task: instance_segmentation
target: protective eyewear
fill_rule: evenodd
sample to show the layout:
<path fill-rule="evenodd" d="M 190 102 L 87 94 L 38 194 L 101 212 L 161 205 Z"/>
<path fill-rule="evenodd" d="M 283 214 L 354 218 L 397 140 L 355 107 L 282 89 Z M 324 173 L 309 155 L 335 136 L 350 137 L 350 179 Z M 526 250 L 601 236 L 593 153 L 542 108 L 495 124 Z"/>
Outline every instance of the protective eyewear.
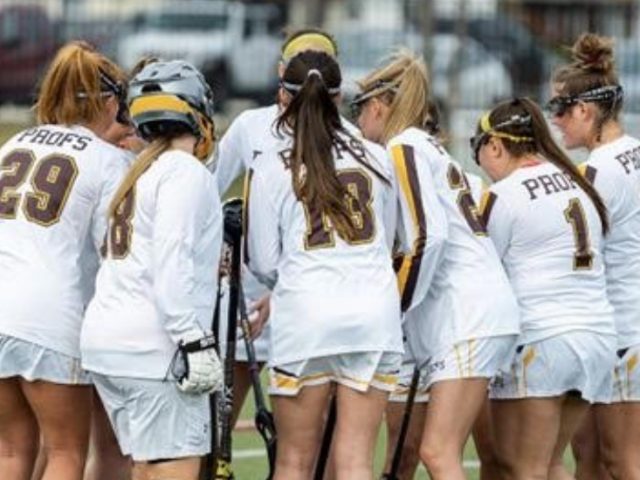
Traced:
<path fill-rule="evenodd" d="M 501 131 L 499 130 L 507 127 L 521 125 L 530 125 L 532 120 L 529 115 L 514 115 L 508 119 L 494 126 L 489 126 L 489 117 L 487 113 L 481 119 L 480 124 L 482 131 L 469 139 L 470 147 L 472 152 L 472 156 L 475 163 L 480 167 L 479 154 L 480 148 L 487 143 L 490 137 L 496 137 L 506 139 L 517 143 L 534 141 L 533 137 L 527 136 L 516 135 Z"/>
<path fill-rule="evenodd" d="M 560 95 L 552 98 L 544 108 L 554 117 L 562 117 L 567 111 L 571 107 L 579 102 L 612 102 L 612 107 L 623 100 L 623 88 L 619 85 L 607 85 L 609 86 L 600 87 L 577 94 L 571 95 Z"/>
<path fill-rule="evenodd" d="M 487 143 L 490 137 L 489 133 L 485 132 L 483 132 L 471 137 L 469 140 L 470 148 L 472 153 L 472 157 L 475 163 L 480 167 L 479 154 L 480 148 Z"/>
<path fill-rule="evenodd" d="M 361 92 L 355 95 L 353 99 L 350 103 L 350 107 L 351 115 L 354 120 L 357 120 L 361 114 L 364 106 L 370 99 L 386 91 L 388 91 L 394 94 L 398 92 L 398 87 L 391 82 L 379 79 L 367 91 Z"/>

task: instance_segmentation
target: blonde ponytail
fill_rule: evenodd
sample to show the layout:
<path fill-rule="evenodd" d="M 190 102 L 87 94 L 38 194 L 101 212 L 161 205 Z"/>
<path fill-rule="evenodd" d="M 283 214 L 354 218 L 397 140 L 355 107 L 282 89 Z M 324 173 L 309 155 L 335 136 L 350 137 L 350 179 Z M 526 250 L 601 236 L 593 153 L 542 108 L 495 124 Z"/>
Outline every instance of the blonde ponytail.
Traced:
<path fill-rule="evenodd" d="M 140 154 L 134 161 L 130 167 L 125 177 L 118 188 L 109 206 L 109 217 L 114 217 L 116 210 L 120 204 L 125 199 L 127 195 L 134 187 L 139 178 L 151 165 L 160 155 L 169 149 L 171 140 L 166 138 L 158 138 L 151 142 Z"/>

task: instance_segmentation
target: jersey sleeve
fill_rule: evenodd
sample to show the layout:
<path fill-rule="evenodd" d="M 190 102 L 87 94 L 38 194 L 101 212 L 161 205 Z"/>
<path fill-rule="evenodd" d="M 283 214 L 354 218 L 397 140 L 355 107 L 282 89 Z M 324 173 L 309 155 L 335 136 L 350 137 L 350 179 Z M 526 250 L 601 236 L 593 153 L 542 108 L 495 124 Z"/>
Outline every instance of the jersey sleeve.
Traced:
<path fill-rule="evenodd" d="M 245 235 L 244 252 L 244 260 L 248 267 L 260 282 L 272 290 L 277 280 L 277 267 L 281 252 L 281 246 L 278 209 L 273 198 L 274 186 L 269 184 L 265 169 L 250 169 L 245 180 L 245 192 L 244 231 Z"/>
<path fill-rule="evenodd" d="M 196 274 L 194 249 L 197 238 L 208 218 L 210 209 L 214 208 L 211 201 L 211 190 L 216 190 L 213 180 L 205 169 L 181 166 L 163 176 L 156 190 L 156 206 L 152 237 L 154 298 L 165 328 L 172 339 L 176 343 L 188 333 L 201 330 L 195 311 L 196 305 L 194 287 L 196 283 Z"/>
<path fill-rule="evenodd" d="M 243 142 L 244 124 L 244 118 L 241 114 L 229 127 L 220 141 L 217 151 L 217 159 L 214 165 L 219 192 L 222 196 L 226 192 L 237 177 L 243 174 L 247 167 L 248 160 L 247 155 L 249 154 L 246 150 L 247 141 Z"/>
<path fill-rule="evenodd" d="M 498 254 L 501 259 L 505 256 L 511 242 L 513 218 L 507 204 L 494 190 L 490 189 L 484 192 L 480 205 L 480 212 L 484 223 L 493 242 Z"/>
<path fill-rule="evenodd" d="M 398 235 L 404 255 L 395 261 L 400 265 L 397 273 L 401 299 L 401 307 L 403 312 L 409 311 L 421 302 L 426 296 L 434 274 L 440 262 L 447 237 L 448 224 L 444 210 L 438 199 L 434 180 L 428 165 L 424 162 L 418 165 L 416 161 L 414 148 L 410 145 L 398 144 L 390 147 L 398 188 L 399 210 Z"/>

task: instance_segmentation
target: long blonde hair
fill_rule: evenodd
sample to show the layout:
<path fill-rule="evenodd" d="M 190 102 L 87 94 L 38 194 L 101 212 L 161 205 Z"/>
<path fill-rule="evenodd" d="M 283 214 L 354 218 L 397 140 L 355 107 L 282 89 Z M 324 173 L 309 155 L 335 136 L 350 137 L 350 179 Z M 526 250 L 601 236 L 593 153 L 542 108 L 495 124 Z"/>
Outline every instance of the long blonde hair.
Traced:
<path fill-rule="evenodd" d="M 136 158 L 129 168 L 126 175 L 114 195 L 109 207 L 109 216 L 114 217 L 116 210 L 120 204 L 134 187 L 137 181 L 140 177 L 151 165 L 158 157 L 169 149 L 171 142 L 169 138 L 160 137 L 152 141 Z"/>
<path fill-rule="evenodd" d="M 108 96 L 104 94 L 101 75 L 107 75 L 112 82 L 119 83 L 124 83 L 126 79 L 125 73 L 114 63 L 84 42 L 73 41 L 61 47 L 52 61 L 43 79 L 35 108 L 38 124 L 60 124 L 64 125 L 79 124 L 90 124 L 96 121 L 104 112 Z"/>
<path fill-rule="evenodd" d="M 362 92 L 367 92 L 379 97 L 389 105 L 390 113 L 383 130 L 383 139 L 385 143 L 393 137 L 409 127 L 416 127 L 422 129 L 426 129 L 431 119 L 430 108 L 430 88 L 426 64 L 423 59 L 407 49 L 400 49 L 390 57 L 386 64 L 372 72 L 366 77 L 358 82 Z"/>

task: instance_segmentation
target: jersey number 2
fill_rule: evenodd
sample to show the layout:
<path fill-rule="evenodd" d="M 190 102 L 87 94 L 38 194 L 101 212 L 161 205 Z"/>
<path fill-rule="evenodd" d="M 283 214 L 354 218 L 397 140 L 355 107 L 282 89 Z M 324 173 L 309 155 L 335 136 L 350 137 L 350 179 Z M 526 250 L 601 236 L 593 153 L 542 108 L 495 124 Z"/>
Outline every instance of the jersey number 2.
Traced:
<path fill-rule="evenodd" d="M 357 233 L 356 239 L 349 242 L 351 244 L 369 243 L 373 238 L 375 233 L 375 223 L 374 216 L 371 206 L 372 199 L 371 184 L 371 179 L 366 173 L 359 169 L 337 171 L 337 175 L 340 182 L 350 194 L 346 199 Z M 307 231 L 305 235 L 305 249 L 327 248 L 335 246 L 334 231 L 325 215 L 312 205 L 303 203 L 307 225 Z"/>
<path fill-rule="evenodd" d="M 564 215 L 567 222 L 571 225 L 573 233 L 576 250 L 574 254 L 573 269 L 578 270 L 591 269 L 593 262 L 593 254 L 590 248 L 589 234 L 587 226 L 587 222 L 583 208 L 578 198 L 573 198 L 569 200 L 569 205 L 564 211 Z"/>
<path fill-rule="evenodd" d="M 31 222 L 44 226 L 50 226 L 58 222 L 67 199 L 77 176 L 78 170 L 73 158 L 59 154 L 51 154 L 37 162 L 32 151 L 20 149 L 11 152 L 0 161 L 0 218 L 16 219 L 18 207 L 21 202 L 25 217 Z M 33 169 L 30 179 L 32 190 L 23 195 L 16 192 L 28 178 Z"/>

